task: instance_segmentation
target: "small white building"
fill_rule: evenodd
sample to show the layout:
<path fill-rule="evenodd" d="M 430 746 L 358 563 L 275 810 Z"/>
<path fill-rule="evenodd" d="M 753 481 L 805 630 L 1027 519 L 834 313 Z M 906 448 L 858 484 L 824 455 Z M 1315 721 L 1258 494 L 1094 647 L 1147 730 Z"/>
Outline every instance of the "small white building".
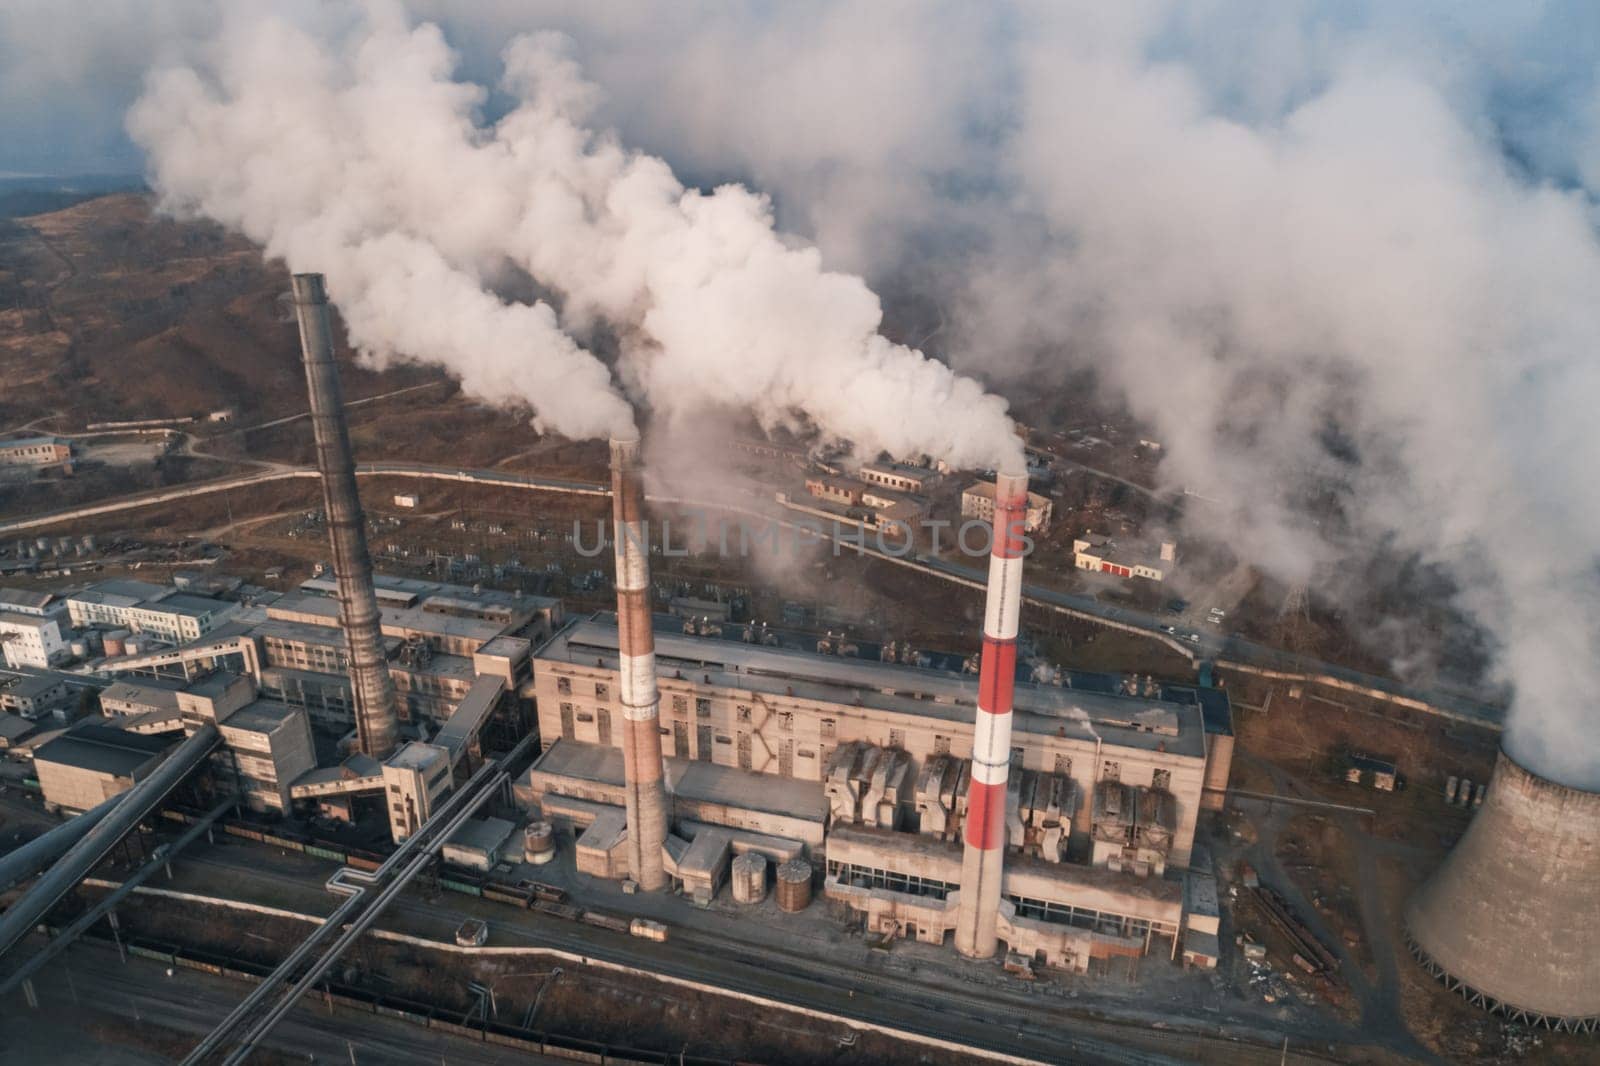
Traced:
<path fill-rule="evenodd" d="M 70 656 L 70 648 L 57 619 L 36 617 L 0 610 L 0 664 L 18 667 L 50 668 Z"/>
<path fill-rule="evenodd" d="M 18 439 L 0 440 L 0 466 L 17 466 L 42 468 L 54 466 L 69 466 L 71 461 L 71 442 L 51 435 Z"/>
<path fill-rule="evenodd" d="M 68 635 L 62 624 L 66 611 L 52 593 L 0 587 L 0 665 L 48 669 L 70 655 Z"/>
<path fill-rule="evenodd" d="M 394 505 L 401 508 L 410 509 L 416 509 L 419 505 L 420 501 L 418 495 L 413 493 L 394 494 L 393 499 Z"/>
<path fill-rule="evenodd" d="M 1074 557 L 1076 567 L 1087 571 L 1105 573 L 1124 578 L 1136 577 L 1161 582 L 1174 566 L 1176 558 L 1176 545 L 1172 542 L 1163 542 L 1155 554 L 1136 546 L 1120 545 L 1109 537 L 1087 532 L 1074 541 Z"/>
<path fill-rule="evenodd" d="M 961 512 L 964 517 L 975 518 L 992 524 L 994 519 L 996 486 L 991 482 L 977 482 L 963 490 Z M 1047 497 L 1030 491 L 1027 495 L 1027 506 L 1024 524 L 1027 532 L 1037 532 L 1047 529 L 1052 516 L 1052 503 Z"/>
<path fill-rule="evenodd" d="M 238 604 L 209 597 L 179 592 L 176 588 L 131 580 L 112 580 L 99 583 L 81 592 L 68 596 L 66 601 L 71 623 L 80 628 L 95 624 L 128 629 L 136 633 L 152 635 L 175 644 L 198 640 L 237 611 Z"/>

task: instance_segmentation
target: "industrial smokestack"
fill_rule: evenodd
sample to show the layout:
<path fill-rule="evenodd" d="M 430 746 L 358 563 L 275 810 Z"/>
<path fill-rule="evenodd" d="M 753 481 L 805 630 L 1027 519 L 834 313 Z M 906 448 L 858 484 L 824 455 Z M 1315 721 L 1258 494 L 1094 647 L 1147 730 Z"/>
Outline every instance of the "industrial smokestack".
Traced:
<path fill-rule="evenodd" d="M 398 744 L 398 719 L 395 690 L 387 666 L 361 506 L 359 500 L 334 351 L 324 280 L 322 274 L 295 274 L 292 281 L 310 401 L 313 428 L 349 660 L 360 751 L 376 759 L 388 758 Z"/>
<path fill-rule="evenodd" d="M 614 549 L 620 658 L 620 696 L 625 717 L 624 736 L 625 801 L 628 826 L 627 844 L 630 870 L 634 881 L 644 890 L 655 891 L 666 885 L 662 854 L 668 832 L 651 607 L 647 532 L 643 518 L 643 494 L 639 471 L 639 440 L 613 438 L 610 443 L 614 521 Z"/>
<path fill-rule="evenodd" d="M 1007 788 L 1016 660 L 1016 640 L 1019 626 L 1027 491 L 1027 474 L 1001 472 L 997 478 L 990 567 L 986 596 L 985 621 L 967 812 L 964 828 L 965 844 L 956 931 L 956 947 L 965 957 L 989 958 L 997 951 L 997 921 L 1001 895 Z"/>
<path fill-rule="evenodd" d="M 1473 1003 L 1518 1022 L 1563 1030 L 1600 1031 L 1600 793 L 1567 787 L 1532 773 L 1501 751 L 1481 808 L 1458 844 L 1406 908 L 1405 922 L 1410 947 L 1426 969 Z"/>

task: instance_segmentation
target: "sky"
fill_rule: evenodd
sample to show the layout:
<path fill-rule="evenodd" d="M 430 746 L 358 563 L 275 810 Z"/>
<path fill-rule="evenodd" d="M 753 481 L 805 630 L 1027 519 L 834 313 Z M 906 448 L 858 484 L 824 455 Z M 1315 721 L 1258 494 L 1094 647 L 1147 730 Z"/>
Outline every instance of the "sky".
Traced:
<path fill-rule="evenodd" d="M 991 453 L 1001 411 L 978 385 L 1013 391 L 1058 388 L 1084 366 L 1166 444 L 1165 479 L 1227 502 L 1213 529 L 1268 572 L 1335 592 L 1361 584 L 1364 555 L 1401 552 L 1448 571 L 1460 589 L 1456 604 L 1489 632 L 1493 675 L 1515 689 L 1511 751 L 1564 781 L 1600 785 L 1592 694 L 1600 685 L 1600 490 L 1593 485 L 1591 415 L 1600 399 L 1600 250 L 1595 231 L 1600 172 L 1600 7 L 1586 3 L 932 3 L 475 3 L 222 5 L 105 0 L 86 12 L 16 0 L 0 9 L 0 171 L 146 171 L 171 210 L 217 218 L 294 260 L 333 218 L 350 221 L 348 298 L 387 294 L 365 321 L 372 347 L 407 355 L 438 341 L 404 329 L 405 290 L 375 284 L 379 269 L 403 259 L 460 287 L 462 315 L 498 338 L 471 369 L 488 391 L 513 376 L 533 396 L 576 374 L 595 401 L 561 414 L 575 433 L 599 432 L 640 401 L 692 419 L 699 397 L 752 406 L 769 426 L 798 414 L 848 437 L 882 431 L 884 444 Z M 337 173 L 299 189 L 231 180 L 226 159 L 304 148 L 286 128 L 275 142 L 236 124 L 280 85 L 355 171 L 386 167 L 354 206 Z M 873 339 L 882 314 L 872 290 L 913 280 L 946 318 L 935 360 Z M 457 198 L 422 188 L 385 146 L 429 129 L 453 161 Z M 501 308 L 478 297 L 508 263 L 565 295 L 561 313 Z M 605 380 L 584 346 L 596 320 L 636 339 L 619 380 Z M 1308 485 L 1332 486 L 1340 504 L 1336 528 L 1312 522 L 1302 506 Z M 469 214 L 444 226 L 420 201 L 383 201 L 398 185 Z M 441 105 L 435 124 L 409 121 L 412 92 Z M 361 65 L 363 43 L 417 63 Z M 248 33 L 263 14 L 301 39 Z M 555 248 L 600 248 L 586 272 Z M 552 216 L 550 203 L 584 204 L 578 214 Z"/>

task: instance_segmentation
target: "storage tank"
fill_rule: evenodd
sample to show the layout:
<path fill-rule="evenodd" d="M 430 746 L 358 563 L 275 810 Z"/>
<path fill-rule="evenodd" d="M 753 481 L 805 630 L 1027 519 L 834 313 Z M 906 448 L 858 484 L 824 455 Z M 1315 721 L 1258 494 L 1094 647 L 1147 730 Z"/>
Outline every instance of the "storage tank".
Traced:
<path fill-rule="evenodd" d="M 732 871 L 731 875 L 732 895 L 735 902 L 749 904 L 758 903 L 765 899 L 767 889 L 766 880 L 767 861 L 764 855 L 754 852 L 748 852 L 736 857 L 731 864 Z"/>
<path fill-rule="evenodd" d="M 1447 780 L 1445 788 L 1445 800 L 1447 804 L 1453 805 L 1456 801 L 1460 782 L 1458 777 L 1454 775 L 1450 775 Z"/>
<path fill-rule="evenodd" d="M 1456 801 L 1460 805 L 1464 807 L 1468 806 L 1472 795 L 1473 786 L 1471 780 L 1464 777 L 1460 783 Z"/>
<path fill-rule="evenodd" d="M 776 900 L 780 910 L 792 913 L 802 911 L 810 904 L 812 895 L 812 866 L 806 859 L 796 858 L 785 862 L 778 867 L 776 878 Z"/>
<path fill-rule="evenodd" d="M 1412 951 L 1426 969 L 1470 1002 L 1517 1022 L 1568 1031 L 1600 1031 L 1600 793 L 1560 784 L 1532 773 L 1502 751 L 1478 812 L 1455 848 L 1407 905 L 1404 922 Z"/>
<path fill-rule="evenodd" d="M 525 861 L 533 864 L 540 865 L 547 863 L 555 856 L 555 843 L 552 823 L 544 821 L 534 821 L 526 827 L 524 835 L 524 847 Z"/>
<path fill-rule="evenodd" d="M 106 657 L 119 657 L 127 654 L 125 643 L 130 635 L 127 629 L 116 629 L 106 633 L 104 637 L 104 648 Z"/>
<path fill-rule="evenodd" d="M 131 635 L 124 639 L 123 644 L 124 653 L 131 656 L 140 654 L 143 644 L 142 639 Z"/>
<path fill-rule="evenodd" d="M 70 651 L 73 656 L 80 659 L 88 656 L 89 652 L 89 642 L 85 639 L 80 637 L 72 640 L 69 645 Z"/>

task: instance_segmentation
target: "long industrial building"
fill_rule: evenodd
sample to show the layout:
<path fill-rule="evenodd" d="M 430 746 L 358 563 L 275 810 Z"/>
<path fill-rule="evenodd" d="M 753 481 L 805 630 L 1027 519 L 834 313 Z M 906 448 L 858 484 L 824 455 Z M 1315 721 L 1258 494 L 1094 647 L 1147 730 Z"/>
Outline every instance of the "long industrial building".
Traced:
<path fill-rule="evenodd" d="M 754 849 L 776 859 L 802 854 L 825 866 L 824 893 L 865 914 L 872 930 L 939 942 L 953 931 L 961 865 L 961 831 L 967 812 L 978 680 L 967 675 L 658 630 L 654 650 L 662 710 L 659 725 L 676 830 L 668 851 L 678 851 L 676 886 L 692 895 L 716 892 L 733 855 Z M 1006 802 L 1006 860 L 999 932 L 1012 951 L 1081 971 L 1093 957 L 1142 952 L 1159 941 L 1175 952 L 1184 923 L 1182 874 L 1193 858 L 1195 828 L 1209 781 L 1225 783 L 1231 754 L 1224 694 L 1212 693 L 1213 731 L 1193 690 L 1124 695 L 1018 682 L 1015 689 Z M 625 877 L 626 863 L 604 857 L 625 841 L 619 636 L 612 616 L 574 620 L 534 654 L 534 685 L 545 752 L 518 786 L 524 802 L 579 828 L 578 863 L 589 871 Z M 723 847 L 694 849 L 706 832 L 723 837 Z"/>

